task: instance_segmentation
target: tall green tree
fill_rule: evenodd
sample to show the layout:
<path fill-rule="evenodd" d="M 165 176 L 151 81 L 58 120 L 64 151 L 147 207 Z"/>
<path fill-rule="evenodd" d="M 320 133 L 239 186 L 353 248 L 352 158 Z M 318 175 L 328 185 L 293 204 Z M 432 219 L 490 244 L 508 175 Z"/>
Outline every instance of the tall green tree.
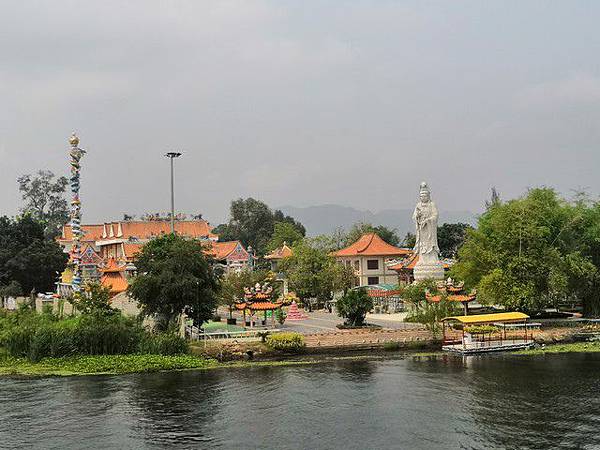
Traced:
<path fill-rule="evenodd" d="M 360 288 L 349 291 L 336 302 L 336 308 L 340 317 L 344 318 L 347 325 L 359 327 L 364 325 L 366 314 L 373 309 L 374 305 L 372 299 L 364 288 Z"/>
<path fill-rule="evenodd" d="M 13 219 L 6 217 L 0 217 L 0 286 L 7 286 L 14 282 L 18 283 L 24 293 L 29 293 L 34 289 L 38 292 L 53 291 L 59 274 L 64 270 L 68 258 L 59 245 L 53 240 L 48 239 L 45 235 L 45 229 L 44 225 L 29 215 Z"/>
<path fill-rule="evenodd" d="M 183 311 L 200 325 L 212 317 L 212 313 L 216 307 L 219 284 L 213 270 L 210 258 L 204 253 L 200 242 L 177 235 L 168 234 L 154 239 L 147 243 L 136 256 L 135 263 L 139 274 L 131 283 L 128 289 L 128 294 L 139 302 L 145 314 L 157 315 L 159 328 L 165 328 L 176 320 Z"/>
<path fill-rule="evenodd" d="M 456 258 L 458 251 L 465 241 L 468 230 L 472 229 L 471 225 L 463 223 L 445 223 L 438 227 L 438 243 L 441 256 L 447 258 Z"/>
<path fill-rule="evenodd" d="M 306 236 L 306 230 L 304 226 L 300 222 L 296 220 L 292 217 L 284 214 L 281 210 L 274 210 L 273 217 L 274 223 L 287 223 L 294 227 L 302 236 Z"/>
<path fill-rule="evenodd" d="M 271 251 L 281 247 L 282 247 L 285 242 L 289 246 L 293 246 L 297 242 L 301 240 L 303 236 L 296 226 L 288 222 L 276 222 L 274 225 L 274 230 L 268 245 L 268 250 Z"/>
<path fill-rule="evenodd" d="M 65 192 L 68 182 L 66 177 L 56 177 L 53 172 L 46 170 L 41 170 L 33 174 L 27 174 L 20 177 L 17 180 L 24 205 L 21 210 L 24 215 L 29 215 L 44 224 L 46 234 L 51 237 L 57 236 L 61 227 L 67 222 L 69 215 L 68 205 L 65 196 Z"/>
<path fill-rule="evenodd" d="M 416 236 L 415 234 L 411 232 L 407 232 L 401 243 L 401 246 L 405 248 L 414 248 L 416 244 Z"/>
<path fill-rule="evenodd" d="M 289 216 L 285 216 L 281 211 L 277 210 L 274 212 L 264 203 L 258 200 L 252 198 L 242 199 L 231 201 L 230 212 L 230 218 L 228 223 L 220 225 L 212 231 L 219 235 L 221 241 L 234 240 L 240 240 L 246 247 L 251 246 L 259 255 L 263 255 L 269 250 L 269 243 L 273 235 L 276 223 L 287 223 L 294 227 L 303 237 L 305 234 L 305 229 L 301 224 Z"/>
<path fill-rule="evenodd" d="M 320 246 L 320 242 L 316 242 L 311 239 L 305 239 L 297 243 L 293 248 L 293 255 L 283 260 L 280 265 L 280 270 L 285 273 L 288 279 L 290 287 L 301 299 L 316 298 L 319 303 L 330 300 L 335 291 L 346 291 L 352 286 L 353 278 L 348 275 L 348 271 L 342 268 L 327 251 Z"/>
<path fill-rule="evenodd" d="M 347 233 L 345 241 L 345 245 L 348 246 L 357 241 L 362 235 L 370 233 L 375 233 L 386 242 L 391 245 L 398 246 L 400 243 L 400 239 L 395 229 L 390 229 L 382 225 L 375 226 L 369 223 L 364 222 L 360 222 L 353 225 Z"/>
<path fill-rule="evenodd" d="M 591 206 L 582 202 L 571 204 L 560 198 L 551 188 L 531 189 L 524 197 L 504 202 L 497 202 L 479 218 L 477 229 L 467 231 L 467 240 L 458 253 L 458 261 L 452 269 L 452 276 L 464 280 L 467 285 L 478 289 L 478 300 L 488 304 L 500 304 L 507 308 L 531 312 L 538 311 L 546 307 L 575 301 L 583 303 L 587 315 L 599 314 L 598 289 L 599 246 L 600 228 L 597 224 L 600 217 L 600 207 L 596 204 Z"/>

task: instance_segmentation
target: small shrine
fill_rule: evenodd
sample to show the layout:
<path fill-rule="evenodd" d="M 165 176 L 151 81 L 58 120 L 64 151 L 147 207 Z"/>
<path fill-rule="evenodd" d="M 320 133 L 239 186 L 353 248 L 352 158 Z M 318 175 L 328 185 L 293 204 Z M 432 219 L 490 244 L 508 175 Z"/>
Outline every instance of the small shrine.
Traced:
<path fill-rule="evenodd" d="M 273 303 L 272 299 L 273 293 L 273 288 L 270 284 L 265 282 L 264 284 L 257 283 L 254 287 L 244 288 L 244 300 L 235 304 L 235 308 L 240 311 L 243 311 L 244 319 L 244 324 L 246 324 L 246 314 L 249 313 L 250 317 L 250 326 L 254 328 L 255 324 L 254 316 L 260 312 L 264 312 L 264 318 L 261 325 L 266 326 L 267 323 L 268 313 L 270 313 L 273 328 L 275 325 L 275 311 L 281 308 L 283 303 L 278 301 Z"/>
<path fill-rule="evenodd" d="M 455 282 L 452 278 L 448 278 L 446 281 L 442 281 L 437 284 L 438 291 L 446 294 L 445 300 L 452 302 L 458 302 L 463 305 L 464 315 L 467 316 L 469 309 L 469 303 L 476 300 L 476 291 L 474 290 L 468 293 L 465 292 L 464 286 L 464 282 Z M 442 300 L 442 295 L 431 295 L 428 291 L 426 294 L 427 301 L 434 303 L 438 303 Z"/>
<path fill-rule="evenodd" d="M 304 320 L 308 318 L 305 314 L 301 312 L 297 305 L 295 301 L 293 301 L 289 309 L 286 320 L 291 321 L 295 321 Z"/>

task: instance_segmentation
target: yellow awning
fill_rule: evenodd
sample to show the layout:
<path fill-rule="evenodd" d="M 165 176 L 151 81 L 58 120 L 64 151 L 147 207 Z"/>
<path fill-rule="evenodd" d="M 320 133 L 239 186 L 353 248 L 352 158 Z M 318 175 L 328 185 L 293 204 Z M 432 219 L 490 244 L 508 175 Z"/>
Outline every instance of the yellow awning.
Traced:
<path fill-rule="evenodd" d="M 472 324 L 475 323 L 485 323 L 502 322 L 523 321 L 529 318 L 529 316 L 523 313 L 519 312 L 504 312 L 506 313 L 485 314 L 479 315 L 461 316 L 457 316 L 447 317 L 441 320 L 445 321 L 454 320 L 464 323 Z"/>

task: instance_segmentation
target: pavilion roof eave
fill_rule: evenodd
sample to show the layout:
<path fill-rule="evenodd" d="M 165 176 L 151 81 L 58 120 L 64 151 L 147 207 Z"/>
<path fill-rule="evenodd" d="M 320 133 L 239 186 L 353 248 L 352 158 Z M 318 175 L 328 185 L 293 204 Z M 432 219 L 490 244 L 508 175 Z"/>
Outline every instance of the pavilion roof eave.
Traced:
<path fill-rule="evenodd" d="M 466 324 L 490 323 L 499 322 L 510 322 L 525 321 L 530 318 L 528 315 L 520 312 L 507 312 L 503 313 L 486 314 L 467 316 L 454 316 L 443 318 L 442 321 L 449 321 L 454 320 Z"/>

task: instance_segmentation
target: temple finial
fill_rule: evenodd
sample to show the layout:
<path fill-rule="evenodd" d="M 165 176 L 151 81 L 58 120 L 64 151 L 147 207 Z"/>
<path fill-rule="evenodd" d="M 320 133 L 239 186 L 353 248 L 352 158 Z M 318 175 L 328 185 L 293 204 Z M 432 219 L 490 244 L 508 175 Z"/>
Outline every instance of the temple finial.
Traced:
<path fill-rule="evenodd" d="M 72 147 L 76 147 L 78 146 L 80 141 L 78 136 L 77 136 L 75 132 L 73 132 L 69 139 L 69 142 Z"/>

